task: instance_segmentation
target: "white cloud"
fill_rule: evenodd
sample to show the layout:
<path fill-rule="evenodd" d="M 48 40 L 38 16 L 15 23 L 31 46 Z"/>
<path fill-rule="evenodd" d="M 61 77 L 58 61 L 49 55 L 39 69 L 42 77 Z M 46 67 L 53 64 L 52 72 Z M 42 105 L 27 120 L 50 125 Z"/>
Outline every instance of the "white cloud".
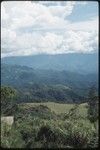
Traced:
<path fill-rule="evenodd" d="M 74 2 L 66 2 L 65 6 L 58 5 L 56 6 L 49 6 L 49 9 L 52 15 L 61 17 L 65 18 L 65 17 L 70 15 L 71 14 L 76 3 Z"/>
<path fill-rule="evenodd" d="M 2 3 L 1 8 L 1 19 L 4 20 L 8 19 L 8 14 L 6 13 L 4 5 Z"/>
<path fill-rule="evenodd" d="M 84 21 L 72 23 L 70 23 L 68 28 L 70 29 L 77 30 L 87 31 L 91 31 L 95 30 L 98 31 L 98 21 L 99 23 L 98 18 L 93 18 L 87 21 Z"/>
<path fill-rule="evenodd" d="M 1 25 L 1 40 L 2 56 L 25 55 L 29 55 L 41 53 L 49 53 L 54 54 L 59 53 L 80 52 L 91 52 L 97 49 L 98 43 L 98 18 L 93 18 L 87 21 L 76 22 L 74 23 L 70 22 L 70 20 L 66 18 L 72 14 L 74 7 L 80 2 L 60 2 L 62 1 L 56 2 L 50 2 L 52 1 L 46 2 L 33 2 L 29 1 L 21 2 L 16 1 L 14 2 L 10 1 L 8 2 L 4 1 L 6 2 L 2 2 L 1 9 L 2 13 L 1 14 L 2 18 Z M 87 4 L 86 2 L 84 5 Z"/>

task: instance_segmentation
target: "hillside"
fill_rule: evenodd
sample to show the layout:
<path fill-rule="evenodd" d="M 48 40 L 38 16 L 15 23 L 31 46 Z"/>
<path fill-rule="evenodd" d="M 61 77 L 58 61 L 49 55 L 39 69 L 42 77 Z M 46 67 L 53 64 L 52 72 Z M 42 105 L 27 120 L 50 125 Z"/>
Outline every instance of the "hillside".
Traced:
<path fill-rule="evenodd" d="M 97 87 L 98 80 L 97 79 L 97 74 L 90 74 L 86 75 L 73 72 L 64 71 L 44 70 L 34 69 L 26 66 L 10 65 L 6 64 L 2 64 L 1 67 L 1 84 L 11 86 L 18 89 L 17 90 L 20 92 L 20 97 L 19 102 L 21 102 L 24 100 L 25 102 L 44 101 L 59 101 L 71 103 L 77 101 L 75 102 L 80 102 L 85 99 L 83 98 L 86 97 L 87 97 L 88 89 L 93 85 L 95 85 Z"/>
<path fill-rule="evenodd" d="M 2 63 L 4 63 L 12 65 L 17 64 L 15 65 L 20 65 L 25 66 L 32 67 L 36 69 L 44 69 L 63 70 L 74 72 L 81 73 L 94 73 L 98 71 L 98 55 L 97 53 L 91 54 L 71 53 L 73 54 L 65 54 L 49 55 L 44 54 L 39 55 L 27 56 L 20 56 L 6 57 L 1 59 Z"/>

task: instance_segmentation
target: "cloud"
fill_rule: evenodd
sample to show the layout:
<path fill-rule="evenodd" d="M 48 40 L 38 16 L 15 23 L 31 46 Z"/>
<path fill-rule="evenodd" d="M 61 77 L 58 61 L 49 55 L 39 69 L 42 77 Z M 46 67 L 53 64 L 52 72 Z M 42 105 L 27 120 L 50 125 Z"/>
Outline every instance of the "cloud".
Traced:
<path fill-rule="evenodd" d="M 8 15 L 5 10 L 5 8 L 2 4 L 1 11 L 1 19 L 4 20 L 8 19 Z"/>
<path fill-rule="evenodd" d="M 73 23 L 70 23 L 69 28 L 70 29 L 76 30 L 89 31 L 93 31 L 94 30 L 98 32 L 98 22 L 99 22 L 97 17 L 95 18 L 90 18 L 90 20 L 86 21 L 77 22 Z"/>
<path fill-rule="evenodd" d="M 60 5 L 54 6 L 49 6 L 49 9 L 52 15 L 57 16 L 64 18 L 70 15 L 71 14 L 76 3 L 74 2 L 66 2 L 65 6 Z"/>
<path fill-rule="evenodd" d="M 68 31 L 70 32 L 66 32 L 65 35 L 65 39 L 68 39 L 66 40 L 65 41 L 65 45 L 68 46 L 69 51 L 72 50 L 70 51 L 77 52 L 84 52 L 82 53 L 90 52 L 95 51 L 93 50 L 97 49 L 97 44 L 96 42 L 98 41 L 92 39 L 96 36 L 95 34 L 97 33 L 93 32 L 79 31 L 73 32 L 75 31 Z M 93 47 L 93 45 L 94 43 L 95 47 Z"/>
<path fill-rule="evenodd" d="M 84 3 L 74 2 L 75 1 L 69 2 L 65 2 L 45 1 L 33 2 L 29 1 L 21 2 L 16 1 L 12 2 L 13 1 L 5 2 L 2 2 L 1 9 L 1 47 L 2 57 L 8 56 L 21 55 L 30 55 L 43 53 L 52 54 L 64 53 L 79 52 L 87 53 L 90 52 L 97 50 L 98 44 L 98 18 L 89 18 L 91 19 L 87 21 L 75 22 L 71 22 L 71 20 L 66 18 L 71 15 L 76 5 L 82 4 Z M 83 4 L 86 5 L 87 3 Z"/>

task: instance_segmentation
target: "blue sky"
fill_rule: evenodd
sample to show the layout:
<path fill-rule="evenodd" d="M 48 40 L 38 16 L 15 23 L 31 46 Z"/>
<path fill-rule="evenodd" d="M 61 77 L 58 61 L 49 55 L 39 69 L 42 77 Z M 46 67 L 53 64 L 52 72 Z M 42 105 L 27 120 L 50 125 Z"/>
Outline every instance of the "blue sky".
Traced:
<path fill-rule="evenodd" d="M 47 54 L 51 54 L 74 53 L 92 53 L 98 51 L 98 2 L 90 1 L 91 2 L 85 1 L 57 1 L 59 2 L 53 1 L 41 1 L 37 2 L 25 1 L 6 1 L 1 3 L 1 55 L 2 57 L 11 56 L 18 56 L 40 54 L 46 53 Z"/>
<path fill-rule="evenodd" d="M 93 1 L 95 2 L 91 1 L 90 2 L 86 2 L 87 4 L 80 5 L 76 5 L 74 8 L 73 13 L 67 18 L 74 22 L 87 20 L 94 17 L 94 18 L 98 16 L 98 2 Z M 83 3 L 81 0 L 80 3 Z"/>

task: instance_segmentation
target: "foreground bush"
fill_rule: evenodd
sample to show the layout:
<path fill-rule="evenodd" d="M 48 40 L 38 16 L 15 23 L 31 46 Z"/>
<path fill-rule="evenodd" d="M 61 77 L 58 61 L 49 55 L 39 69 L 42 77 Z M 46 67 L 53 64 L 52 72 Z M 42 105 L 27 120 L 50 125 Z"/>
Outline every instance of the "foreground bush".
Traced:
<path fill-rule="evenodd" d="M 3 125 L 2 123 L 1 130 L 1 147 L 6 148 L 23 148 L 24 146 L 24 141 L 22 139 L 20 132 L 18 131 L 19 130 L 12 126 L 13 127 L 11 127 L 4 123 Z"/>
<path fill-rule="evenodd" d="M 66 138 L 67 143 L 72 146 L 75 147 L 82 147 L 84 148 L 89 147 L 89 144 L 90 146 L 92 141 L 93 141 L 94 137 L 98 136 L 97 134 L 97 130 L 94 126 L 94 124 L 92 124 L 87 120 L 77 120 L 76 122 L 74 121 L 75 122 L 70 121 L 66 121 L 64 124 L 65 129 L 68 134 Z M 96 145 L 92 145 L 94 147 L 97 145 L 94 143 Z"/>
<path fill-rule="evenodd" d="M 52 113 L 48 108 L 41 106 L 40 106 L 30 110 L 28 107 L 25 111 L 25 108 L 23 109 L 24 111 L 20 110 L 22 114 L 20 117 L 20 112 L 16 113 L 16 117 L 14 125 L 10 129 L 9 127 L 2 124 L 1 145 L 6 148 L 97 148 L 98 146 L 98 122 L 95 122 L 95 124 L 91 123 L 87 118 L 79 118 L 75 116 L 77 115 L 70 115 L 70 117 L 66 118 L 57 115 Z M 53 117 L 48 118 L 49 115 Z"/>

